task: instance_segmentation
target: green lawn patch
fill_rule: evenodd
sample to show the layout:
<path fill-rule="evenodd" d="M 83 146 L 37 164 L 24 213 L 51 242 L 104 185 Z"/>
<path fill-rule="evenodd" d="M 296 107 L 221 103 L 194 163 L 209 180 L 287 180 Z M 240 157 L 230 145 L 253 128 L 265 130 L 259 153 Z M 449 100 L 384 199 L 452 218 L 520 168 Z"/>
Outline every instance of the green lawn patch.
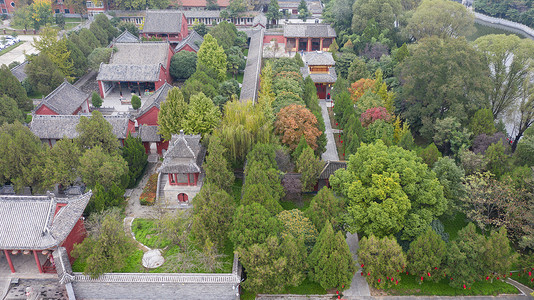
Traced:
<path fill-rule="evenodd" d="M 487 295 L 512 294 L 516 294 L 519 292 L 515 287 L 500 280 L 494 280 L 492 284 L 490 281 L 479 281 L 470 286 L 466 289 L 460 288 L 454 288 L 449 285 L 450 279 L 446 278 L 436 283 L 432 281 L 426 281 L 421 284 L 417 276 L 411 275 L 401 274 L 401 280 L 398 286 L 385 290 L 391 295 L 407 295 L 422 296 L 426 295 L 447 296 Z"/>
<path fill-rule="evenodd" d="M 236 205 L 239 205 L 241 197 L 242 187 L 243 187 L 243 183 L 242 179 L 235 179 L 234 183 L 231 188 L 231 194 L 235 200 Z"/>
<path fill-rule="evenodd" d="M 286 210 L 298 209 L 304 212 L 310 205 L 312 198 L 317 194 L 313 193 L 305 193 L 307 194 L 302 194 L 302 196 L 301 200 L 281 200 L 280 203 L 282 207 Z"/>
<path fill-rule="evenodd" d="M 124 273 L 143 272 L 144 268 L 141 263 L 143 255 L 144 254 L 142 250 L 137 249 L 134 253 L 127 258 L 126 264 L 122 269 L 117 272 L 120 273 Z M 80 259 L 76 259 L 72 264 L 72 268 L 73 272 L 83 272 L 86 266 L 86 262 Z"/>
<path fill-rule="evenodd" d="M 33 91 L 33 93 L 26 95 L 31 99 L 41 99 L 43 98 L 43 94 L 41 94 L 41 93 L 37 91 Z"/>
<path fill-rule="evenodd" d="M 170 241 L 164 239 L 159 237 L 158 232 L 156 225 L 155 220 L 145 219 L 136 218 L 132 224 L 132 231 L 136 238 L 136 240 L 150 248 L 162 248 L 166 247 L 170 245 Z"/>
<path fill-rule="evenodd" d="M 18 43 L 17 43 L 6 48 L 0 51 L 0 56 L 1 56 L 20 46 L 25 42 L 20 42 Z"/>
<path fill-rule="evenodd" d="M 528 270 L 525 274 L 525 272 L 517 273 L 511 273 L 513 274 L 511 278 L 516 281 L 523 284 L 524 285 L 531 288 L 532 289 L 534 289 L 534 282 L 530 280 L 534 279 L 534 270 L 532 271 L 531 271 L 533 274 L 530 278 L 528 275 Z"/>

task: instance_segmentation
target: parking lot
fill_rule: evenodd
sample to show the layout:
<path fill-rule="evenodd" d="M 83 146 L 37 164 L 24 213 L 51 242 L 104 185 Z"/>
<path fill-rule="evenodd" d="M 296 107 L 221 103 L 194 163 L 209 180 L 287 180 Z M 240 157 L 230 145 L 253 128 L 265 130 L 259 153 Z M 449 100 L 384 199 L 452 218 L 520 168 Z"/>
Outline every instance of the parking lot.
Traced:
<path fill-rule="evenodd" d="M 23 44 L 0 56 L 0 65 L 4 64 L 8 65 L 12 62 L 17 61 L 21 64 L 25 59 L 25 54 L 35 54 L 39 52 L 30 44 L 34 41 L 32 39 L 39 36 L 34 35 L 19 35 L 18 37 Z M 0 38 L 5 37 L 2 34 Z"/>

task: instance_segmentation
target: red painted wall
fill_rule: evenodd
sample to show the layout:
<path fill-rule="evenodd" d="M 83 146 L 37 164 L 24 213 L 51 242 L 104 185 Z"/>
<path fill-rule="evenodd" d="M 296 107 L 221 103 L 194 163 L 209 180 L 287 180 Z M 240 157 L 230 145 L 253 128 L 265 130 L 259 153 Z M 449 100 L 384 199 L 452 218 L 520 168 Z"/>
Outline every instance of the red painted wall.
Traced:
<path fill-rule="evenodd" d="M 152 107 L 152 108 L 139 117 L 137 119 L 138 124 L 141 125 L 146 124 L 144 125 L 149 125 L 153 126 L 158 125 L 157 122 L 159 111 L 160 110 L 156 107 Z"/>
<path fill-rule="evenodd" d="M 162 155 L 162 151 L 163 149 L 167 150 L 168 149 L 169 141 L 164 141 L 162 142 L 158 142 L 157 145 L 157 153 L 160 155 Z"/>
<path fill-rule="evenodd" d="M 188 35 L 188 27 L 187 20 L 185 16 L 186 15 L 182 13 L 181 31 L 179 38 L 180 41 Z"/>
<path fill-rule="evenodd" d="M 285 39 L 283 35 L 264 35 L 263 43 L 270 43 L 270 41 L 274 38 L 279 43 L 285 43 Z"/>
<path fill-rule="evenodd" d="M 47 105 L 43 105 L 34 113 L 37 115 L 58 115 L 58 113 L 57 113 L 51 109 L 46 106 Z"/>
<path fill-rule="evenodd" d="M 87 234 L 86 235 L 86 231 L 83 220 L 80 216 L 80 218 L 75 225 L 73 229 L 62 244 L 60 245 L 64 247 L 65 247 L 69 256 L 69 258 L 73 263 L 73 259 L 70 254 L 73 249 L 74 244 L 77 244 L 82 242 L 85 238 Z"/>
<path fill-rule="evenodd" d="M 135 133 L 135 122 L 131 120 L 129 120 L 127 132 L 130 133 Z"/>

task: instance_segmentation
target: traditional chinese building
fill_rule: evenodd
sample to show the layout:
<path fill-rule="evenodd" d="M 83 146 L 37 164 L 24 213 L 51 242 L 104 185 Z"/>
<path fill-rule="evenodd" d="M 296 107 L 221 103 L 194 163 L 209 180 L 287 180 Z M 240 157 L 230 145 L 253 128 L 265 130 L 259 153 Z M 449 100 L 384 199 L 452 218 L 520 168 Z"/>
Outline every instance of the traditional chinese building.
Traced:
<path fill-rule="evenodd" d="M 325 99 L 329 96 L 331 88 L 338 78 L 334 67 L 335 63 L 331 52 L 316 51 L 318 52 L 305 52 L 302 56 L 305 66 L 301 68 L 301 72 L 304 78 L 310 76 L 317 89 L 317 94 L 319 99 Z"/>
<path fill-rule="evenodd" d="M 114 38 L 113 39 L 110 43 L 108 47 L 112 48 L 115 44 L 120 43 L 139 43 L 141 42 L 139 38 L 140 37 L 135 36 L 127 30 L 124 30 L 120 35 Z"/>
<path fill-rule="evenodd" d="M 163 187 L 162 193 L 163 199 L 168 205 L 173 206 L 177 204 L 188 204 L 201 189 L 204 178 L 204 173 L 202 169 L 202 164 L 205 156 L 206 150 L 200 143 L 201 135 L 185 135 L 182 130 L 179 135 L 173 135 L 170 142 L 168 151 L 163 156 L 164 160 L 160 168 L 157 170 L 159 174 L 158 185 Z"/>
<path fill-rule="evenodd" d="M 35 115 L 32 120 L 29 126 L 31 131 L 45 144 L 47 144 L 51 147 L 59 140 L 65 138 L 71 139 L 78 136 L 78 132 L 76 131 L 76 127 L 80 121 L 81 115 Z M 115 116 L 103 116 L 112 126 L 112 131 L 123 146 L 125 140 L 129 133 L 135 133 L 135 123 L 125 115 L 117 115 Z"/>
<path fill-rule="evenodd" d="M 118 50 L 112 54 L 109 64 L 101 64 L 97 78 L 100 94 L 103 98 L 111 92 L 114 88 L 118 88 L 121 94 L 124 91 L 127 95 L 131 92 L 140 94 L 145 91 L 152 92 L 158 89 L 167 82 L 173 82 L 169 70 L 173 51 L 168 42 L 145 42 L 143 43 L 115 43 L 114 48 Z"/>
<path fill-rule="evenodd" d="M 89 192 L 72 198 L 58 198 L 51 194 L 44 196 L 0 196 L 0 250 L 2 251 L 12 273 L 16 273 L 18 260 L 16 256 L 22 255 L 33 255 L 36 264 L 36 268 L 40 273 L 49 272 L 55 272 L 53 265 L 52 252 L 59 247 L 64 247 L 69 257 L 74 244 L 82 242 L 85 236 L 85 229 L 82 214 L 93 192 Z"/>
<path fill-rule="evenodd" d="M 192 30 L 186 38 L 179 42 L 176 46 L 174 50 L 175 54 L 181 51 L 186 51 L 193 52 L 197 53 L 200 47 L 200 46 L 204 40 L 202 36 L 199 35 L 196 31 Z"/>
<path fill-rule="evenodd" d="M 25 71 L 25 66 L 30 62 L 27 60 L 22 63 L 16 66 L 11 69 L 12 74 L 16 77 L 18 81 L 22 83 L 27 77 L 27 75 Z"/>
<path fill-rule="evenodd" d="M 314 188 L 315 191 L 318 191 L 324 187 L 326 187 L 331 188 L 329 180 L 330 176 L 334 174 L 338 169 L 346 169 L 347 167 L 347 162 L 345 161 L 327 161 L 320 174 L 318 178 L 318 182 Z"/>
<path fill-rule="evenodd" d="M 177 1 L 176 1 L 181 8 L 181 9 L 186 10 L 206 10 L 207 8 L 207 1 L 205 0 L 179 0 Z M 220 10 L 222 10 L 226 8 L 229 4 L 230 0 L 217 0 L 214 2 L 216 2 Z"/>
<path fill-rule="evenodd" d="M 89 104 L 89 99 L 90 95 L 82 91 L 66 81 L 65 81 L 53 91 L 41 100 L 41 101 L 34 110 L 34 115 L 75 115 L 79 113 L 90 113 Z"/>
<path fill-rule="evenodd" d="M 174 10 L 149 10 L 146 14 L 145 20 L 142 32 L 142 36 L 145 38 L 150 38 L 154 37 L 163 39 L 164 41 L 168 41 L 174 46 L 188 35 L 188 28 L 187 21 L 184 14 L 180 11 Z"/>
<path fill-rule="evenodd" d="M 283 36 L 287 51 L 302 51 L 306 52 L 315 51 L 328 51 L 329 47 L 333 42 L 336 36 L 336 32 L 329 24 L 319 23 L 286 23 L 284 26 L 284 31 Z"/>

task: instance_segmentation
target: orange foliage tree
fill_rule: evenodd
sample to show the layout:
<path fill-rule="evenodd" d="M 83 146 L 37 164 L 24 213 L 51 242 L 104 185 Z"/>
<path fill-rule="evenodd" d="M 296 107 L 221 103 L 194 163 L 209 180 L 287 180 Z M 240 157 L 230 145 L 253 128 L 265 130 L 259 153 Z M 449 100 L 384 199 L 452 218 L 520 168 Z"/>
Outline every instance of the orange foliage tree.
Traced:
<path fill-rule="evenodd" d="M 356 103 L 363 94 L 369 89 L 374 90 L 376 81 L 376 80 L 373 79 L 363 78 L 353 83 L 349 89 L 353 102 Z"/>
<path fill-rule="evenodd" d="M 317 147 L 317 139 L 322 133 L 317 127 L 317 120 L 311 111 L 304 106 L 300 105 L 292 104 L 281 109 L 277 115 L 275 123 L 275 133 L 280 136 L 281 142 L 289 146 L 293 150 L 296 148 L 300 140 L 301 136 L 304 136 L 309 146 L 315 150 Z"/>

